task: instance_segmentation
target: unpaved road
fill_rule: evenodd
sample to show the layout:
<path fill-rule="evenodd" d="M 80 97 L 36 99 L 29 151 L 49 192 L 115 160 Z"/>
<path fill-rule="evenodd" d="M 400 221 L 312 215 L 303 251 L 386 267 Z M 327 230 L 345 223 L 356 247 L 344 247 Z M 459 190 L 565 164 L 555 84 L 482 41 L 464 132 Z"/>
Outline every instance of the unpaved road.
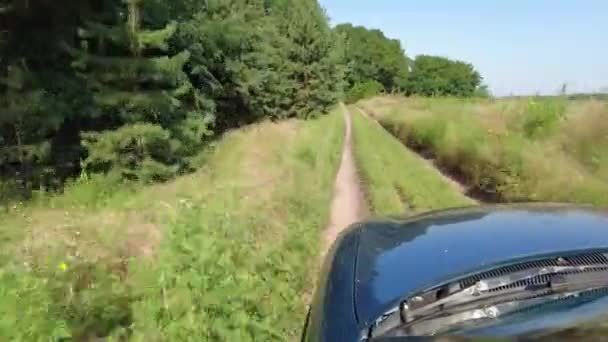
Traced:
<path fill-rule="evenodd" d="M 445 170 L 437 166 L 433 159 L 427 158 L 421 155 L 404 144 L 403 143 L 403 147 L 409 150 L 416 156 L 420 159 L 421 163 L 425 164 L 430 170 L 436 171 L 451 188 L 456 191 L 470 198 L 473 203 L 478 203 L 480 202 L 478 198 L 472 198 L 469 194 L 469 190 L 467 186 L 462 182 Z M 392 136 L 392 134 L 385 129 L 378 121 L 377 116 L 363 108 L 357 107 L 356 109 L 363 115 L 369 118 L 383 130 L 385 130 L 388 134 Z"/>
<path fill-rule="evenodd" d="M 341 104 L 345 122 L 345 135 L 341 163 L 336 178 L 334 188 L 334 195 L 331 206 L 330 222 L 323 234 L 323 255 L 327 252 L 340 233 L 342 231 L 352 224 L 363 220 L 366 216 L 367 211 L 361 185 L 357 174 L 357 170 L 353 153 L 353 145 L 351 115 L 345 105 Z"/>

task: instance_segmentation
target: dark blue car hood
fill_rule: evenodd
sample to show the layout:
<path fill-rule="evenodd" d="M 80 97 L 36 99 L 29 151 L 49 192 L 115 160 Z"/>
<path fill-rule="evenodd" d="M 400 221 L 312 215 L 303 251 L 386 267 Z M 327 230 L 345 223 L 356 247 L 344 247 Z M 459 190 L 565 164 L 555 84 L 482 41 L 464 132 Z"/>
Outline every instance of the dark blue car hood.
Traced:
<path fill-rule="evenodd" d="M 580 208 L 567 208 L 556 206 L 504 207 L 467 209 L 428 214 L 410 219 L 367 223 L 360 227 L 360 238 L 356 261 L 354 298 L 357 316 L 361 324 L 366 326 L 389 308 L 395 305 L 402 299 L 419 291 L 446 281 L 512 261 L 578 251 L 608 248 L 608 216 L 603 212 Z"/>

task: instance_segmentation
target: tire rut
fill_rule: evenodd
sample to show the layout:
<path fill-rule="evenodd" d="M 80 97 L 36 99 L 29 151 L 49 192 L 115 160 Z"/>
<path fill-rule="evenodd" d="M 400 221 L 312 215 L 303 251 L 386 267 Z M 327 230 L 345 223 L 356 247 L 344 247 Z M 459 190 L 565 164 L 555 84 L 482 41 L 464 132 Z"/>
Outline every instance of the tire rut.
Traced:
<path fill-rule="evenodd" d="M 421 162 L 425 164 L 430 169 L 435 169 L 438 173 L 451 188 L 467 197 L 477 204 L 481 204 L 487 202 L 480 196 L 474 196 L 472 192 L 466 184 L 466 183 L 460 181 L 458 177 L 452 174 L 446 170 L 438 166 L 433 159 L 425 157 L 425 156 L 407 146 L 407 145 L 402 143 L 403 147 L 411 151 L 420 158 Z M 375 115 L 370 115 L 366 109 L 357 106 L 357 110 L 377 124 L 381 128 L 386 131 L 386 128 L 379 123 Z M 386 132 L 392 135 L 394 135 L 389 132 Z"/>

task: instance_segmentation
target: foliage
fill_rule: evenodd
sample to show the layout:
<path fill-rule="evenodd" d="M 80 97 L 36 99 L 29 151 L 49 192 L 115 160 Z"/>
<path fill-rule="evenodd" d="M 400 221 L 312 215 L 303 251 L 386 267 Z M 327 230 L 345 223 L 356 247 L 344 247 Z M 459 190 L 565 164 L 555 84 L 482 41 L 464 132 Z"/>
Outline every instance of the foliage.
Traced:
<path fill-rule="evenodd" d="M 348 68 L 346 75 L 346 81 L 350 89 L 374 81 L 381 84 L 384 91 L 389 92 L 398 91 L 406 87 L 409 69 L 409 59 L 407 58 L 399 40 L 391 39 L 387 38 L 382 31 L 348 24 L 337 25 L 335 30 L 346 38 L 346 64 Z"/>
<path fill-rule="evenodd" d="M 490 97 L 490 93 L 487 87 L 481 84 L 482 78 L 471 64 L 438 56 L 422 55 L 417 56 L 413 61 L 408 58 L 403 49 L 399 40 L 387 38 L 382 31 L 348 24 L 336 25 L 335 30 L 345 38 L 346 44 L 345 62 L 347 69 L 345 77 L 348 93 L 347 100 L 352 101 L 359 100 L 354 94 L 369 97 L 378 94 L 371 91 L 367 93 L 362 90 L 374 82 L 381 83 L 384 93 L 401 93 L 409 95 L 432 96 L 483 97 Z"/>
<path fill-rule="evenodd" d="M 148 124 L 125 125 L 118 129 L 105 133 L 89 133 L 84 135 L 84 146 L 90 152 L 84 163 L 84 169 L 88 172 L 116 172 L 126 179 L 139 179 L 145 181 L 161 181 L 169 179 L 176 171 L 174 166 L 176 156 L 175 152 L 177 141 L 172 141 L 169 132 L 156 125 Z"/>
<path fill-rule="evenodd" d="M 266 118 L 310 117 L 326 112 L 342 95 L 344 50 L 341 37 L 330 29 L 327 18 L 316 1 L 217 0 L 201 1 L 131 0 L 71 1 L 61 4 L 44 1 L 28 1 L 6 0 L 0 13 L 1 49 L 7 52 L 0 57 L 0 105 L 7 110 L 0 119 L 1 144 L 0 175 L 3 183 L 18 185 L 26 195 L 39 188 L 59 189 L 66 180 L 78 174 L 84 164 L 89 172 L 108 172 L 114 169 L 130 179 L 149 174 L 152 179 L 164 180 L 178 172 L 193 170 L 192 159 L 209 141 L 209 135 Z M 131 158 L 128 173 L 124 173 L 124 163 L 116 163 L 123 155 L 106 145 L 120 137 L 131 141 L 142 136 L 133 126 L 151 128 L 151 124 L 163 132 L 164 144 L 171 147 L 172 158 Z"/>
<path fill-rule="evenodd" d="M 165 181 L 180 170 L 180 164 L 185 164 L 187 158 L 197 153 L 202 145 L 207 134 L 211 107 L 199 91 L 193 87 L 183 69 L 190 56 L 189 51 L 169 52 L 169 41 L 177 29 L 177 24 L 173 22 L 161 23 L 146 22 L 145 8 L 140 1 L 130 0 L 122 10 L 113 8 L 104 17 L 104 24 L 97 22 L 88 22 L 79 31 L 82 49 L 71 52 L 75 59 L 72 63 L 88 86 L 96 111 L 93 115 L 107 124 L 109 131 L 82 133 L 83 144 L 88 154 L 83 163 L 87 171 L 104 172 L 114 171 L 129 179 L 137 179 L 145 181 Z M 183 144 L 192 145 L 189 149 L 178 148 Z M 165 25 L 158 29 L 152 29 L 160 24 Z M 120 17 L 122 12 L 127 14 L 125 18 Z"/>
<path fill-rule="evenodd" d="M 38 188 L 55 188 L 74 168 L 74 157 L 80 153 L 78 146 L 63 146 L 63 143 L 74 139 L 72 132 L 66 128 L 72 124 L 77 116 L 77 110 L 86 100 L 86 96 L 77 96 L 82 85 L 72 77 L 68 59 L 63 51 L 57 48 L 56 44 L 70 38 L 70 29 L 75 29 L 76 19 L 84 9 L 82 3 L 71 1 L 60 6 L 44 1 L 6 1 L 0 13 L 0 106 L 0 178 L 7 182 L 19 185 L 18 194 L 26 194 Z M 75 157 L 76 165 L 79 157 Z"/>
<path fill-rule="evenodd" d="M 347 103 L 354 103 L 360 100 L 378 95 L 383 91 L 384 87 L 378 81 L 372 80 L 361 83 L 356 83 L 348 92 L 345 99 Z"/>
<path fill-rule="evenodd" d="M 192 53 L 192 57 L 188 63 L 190 78 L 196 87 L 211 95 L 219 111 L 217 123 L 220 127 L 229 127 L 250 122 L 261 117 L 279 117 L 282 113 L 281 105 L 287 95 L 287 89 L 295 85 L 282 76 L 283 64 L 283 42 L 277 29 L 277 19 L 265 14 L 264 4 L 260 1 L 255 2 L 211 0 L 207 2 L 207 6 L 199 8 L 191 19 L 181 23 L 177 37 L 177 44 Z"/>
<path fill-rule="evenodd" d="M 299 85 L 288 93 L 291 100 L 286 115 L 304 118 L 312 117 L 326 111 L 342 97 L 343 65 L 344 52 L 339 36 L 330 29 L 326 15 L 316 0 L 291 0 L 288 8 L 279 7 L 276 15 L 281 16 L 283 21 L 279 28 L 286 36 L 288 43 L 286 47 L 287 55 L 286 75 L 288 79 Z"/>
<path fill-rule="evenodd" d="M 419 55 L 414 60 L 412 64 L 412 69 L 408 79 L 407 93 L 428 96 L 449 96 L 468 97 L 473 96 L 480 86 L 482 78 L 472 65 L 464 62 L 451 60 L 443 57 L 424 55 Z"/>
<path fill-rule="evenodd" d="M 551 100 L 530 98 L 528 102 L 526 113 L 523 117 L 521 130 L 528 138 L 533 139 L 543 137 L 553 133 L 563 118 L 565 113 L 565 104 L 559 99 L 555 99 Z"/>

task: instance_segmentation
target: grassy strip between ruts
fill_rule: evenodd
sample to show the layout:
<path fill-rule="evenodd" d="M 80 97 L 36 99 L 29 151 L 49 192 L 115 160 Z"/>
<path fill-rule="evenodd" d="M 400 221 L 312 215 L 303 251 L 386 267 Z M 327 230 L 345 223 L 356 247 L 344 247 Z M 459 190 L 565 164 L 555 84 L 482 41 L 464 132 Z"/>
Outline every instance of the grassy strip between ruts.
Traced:
<path fill-rule="evenodd" d="M 417 155 L 406 148 L 379 125 L 371 119 L 361 115 L 357 108 L 351 107 L 351 112 L 353 119 L 355 157 L 369 203 L 375 215 L 386 215 L 409 214 L 436 209 L 473 205 L 475 202 L 453 189 L 442 177 L 438 171 L 428 165 Z"/>
<path fill-rule="evenodd" d="M 82 199 L 104 190 L 103 184 L 96 180 L 83 181 L 59 197 L 48 200 L 45 204 L 17 207 L 2 215 L 3 261 L 0 273 L 0 339 L 5 340 L 55 340 L 63 338 L 79 340 L 107 337 L 111 340 L 158 341 L 197 340 L 258 341 L 298 339 L 304 321 L 306 304 L 312 288 L 318 264 L 320 233 L 326 222 L 343 140 L 343 121 L 339 112 L 315 120 L 259 124 L 227 134 L 206 157 L 205 168 L 167 184 L 133 190 L 118 189 L 93 205 Z"/>

